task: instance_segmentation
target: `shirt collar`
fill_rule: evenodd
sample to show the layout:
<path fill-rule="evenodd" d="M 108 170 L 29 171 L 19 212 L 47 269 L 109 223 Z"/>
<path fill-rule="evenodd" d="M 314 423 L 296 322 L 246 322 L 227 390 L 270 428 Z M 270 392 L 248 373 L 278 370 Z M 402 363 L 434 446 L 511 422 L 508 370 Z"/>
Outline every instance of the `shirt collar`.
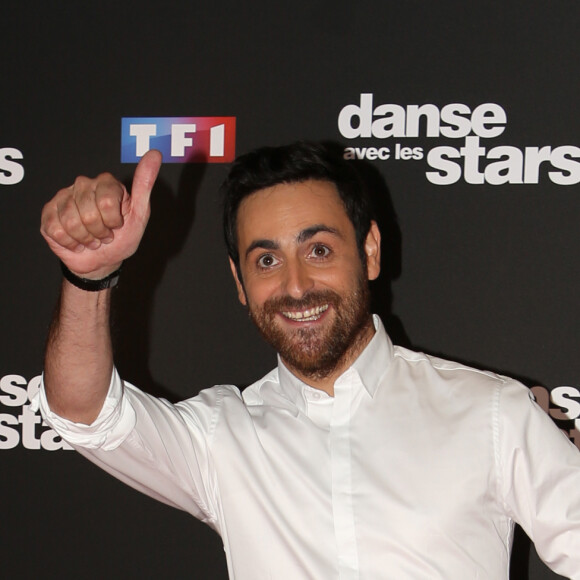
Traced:
<path fill-rule="evenodd" d="M 390 364 L 393 354 L 393 346 L 385 330 L 381 320 L 377 315 L 373 315 L 373 321 L 376 332 L 369 343 L 350 368 L 338 378 L 337 382 L 348 373 L 355 371 L 358 374 L 363 385 L 371 397 L 373 397 L 379 385 L 380 381 Z M 297 378 L 284 364 L 278 354 L 278 376 L 281 389 L 285 396 L 293 402 L 300 410 L 304 411 L 306 406 L 304 395 L 305 390 L 315 390 Z"/>
<path fill-rule="evenodd" d="M 379 316 L 373 314 L 373 321 L 376 331 L 372 339 L 363 351 L 355 361 L 351 367 L 358 373 L 365 388 L 371 397 L 373 397 L 380 383 L 381 379 L 390 365 L 393 355 L 393 344 L 388 336 Z"/>

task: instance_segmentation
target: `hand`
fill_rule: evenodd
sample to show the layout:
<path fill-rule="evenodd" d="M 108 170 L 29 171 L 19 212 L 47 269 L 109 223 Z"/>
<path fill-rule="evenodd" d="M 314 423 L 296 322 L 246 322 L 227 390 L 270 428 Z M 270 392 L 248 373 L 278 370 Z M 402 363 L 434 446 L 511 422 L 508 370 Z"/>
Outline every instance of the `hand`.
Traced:
<path fill-rule="evenodd" d="M 135 171 L 130 196 L 124 186 L 110 174 L 104 173 L 93 179 L 78 176 L 73 185 L 60 191 L 44 206 L 41 221 L 41 233 L 51 249 L 72 272 L 83 277 L 96 279 L 104 277 L 118 268 L 123 261 L 136 252 L 150 216 L 150 195 L 161 165 L 161 153 L 152 149 L 142 157 Z"/>

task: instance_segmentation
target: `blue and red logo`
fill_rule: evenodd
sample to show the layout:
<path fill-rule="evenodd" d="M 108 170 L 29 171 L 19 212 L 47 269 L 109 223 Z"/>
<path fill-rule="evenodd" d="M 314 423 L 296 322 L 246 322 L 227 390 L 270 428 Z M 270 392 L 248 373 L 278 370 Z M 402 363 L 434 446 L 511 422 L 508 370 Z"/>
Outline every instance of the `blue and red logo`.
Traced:
<path fill-rule="evenodd" d="M 235 160 L 235 141 L 236 117 L 138 117 L 138 118 L 122 118 L 121 163 L 137 163 L 148 150 L 157 149 L 162 152 L 164 163 L 225 163 Z"/>

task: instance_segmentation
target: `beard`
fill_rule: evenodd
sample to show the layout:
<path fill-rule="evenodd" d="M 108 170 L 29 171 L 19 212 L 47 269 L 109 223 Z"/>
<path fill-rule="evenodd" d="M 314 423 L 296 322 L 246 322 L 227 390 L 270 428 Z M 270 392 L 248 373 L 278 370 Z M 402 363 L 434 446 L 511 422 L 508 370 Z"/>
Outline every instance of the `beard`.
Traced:
<path fill-rule="evenodd" d="M 344 296 L 330 290 L 310 292 L 298 300 L 288 296 L 269 299 L 259 308 L 249 308 L 249 315 L 263 337 L 276 350 L 287 365 L 307 378 L 319 380 L 329 376 L 345 361 L 365 346 L 366 329 L 371 322 L 370 313 L 370 294 L 366 277 L 360 274 L 354 289 Z M 285 330 L 278 325 L 276 319 L 281 311 L 294 311 L 308 309 L 327 304 L 334 310 L 334 317 L 330 326 L 322 328 L 308 327 Z"/>

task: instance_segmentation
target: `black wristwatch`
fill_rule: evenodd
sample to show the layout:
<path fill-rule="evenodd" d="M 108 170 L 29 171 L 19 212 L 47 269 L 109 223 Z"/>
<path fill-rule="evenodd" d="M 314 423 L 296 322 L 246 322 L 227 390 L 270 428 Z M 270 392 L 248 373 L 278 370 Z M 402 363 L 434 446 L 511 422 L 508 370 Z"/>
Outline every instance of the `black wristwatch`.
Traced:
<path fill-rule="evenodd" d="M 94 280 L 80 277 L 71 272 L 65 264 L 61 261 L 60 263 L 62 272 L 65 279 L 78 288 L 86 291 L 95 292 L 115 287 L 118 283 L 120 277 L 121 267 L 107 276 L 101 279 Z"/>

